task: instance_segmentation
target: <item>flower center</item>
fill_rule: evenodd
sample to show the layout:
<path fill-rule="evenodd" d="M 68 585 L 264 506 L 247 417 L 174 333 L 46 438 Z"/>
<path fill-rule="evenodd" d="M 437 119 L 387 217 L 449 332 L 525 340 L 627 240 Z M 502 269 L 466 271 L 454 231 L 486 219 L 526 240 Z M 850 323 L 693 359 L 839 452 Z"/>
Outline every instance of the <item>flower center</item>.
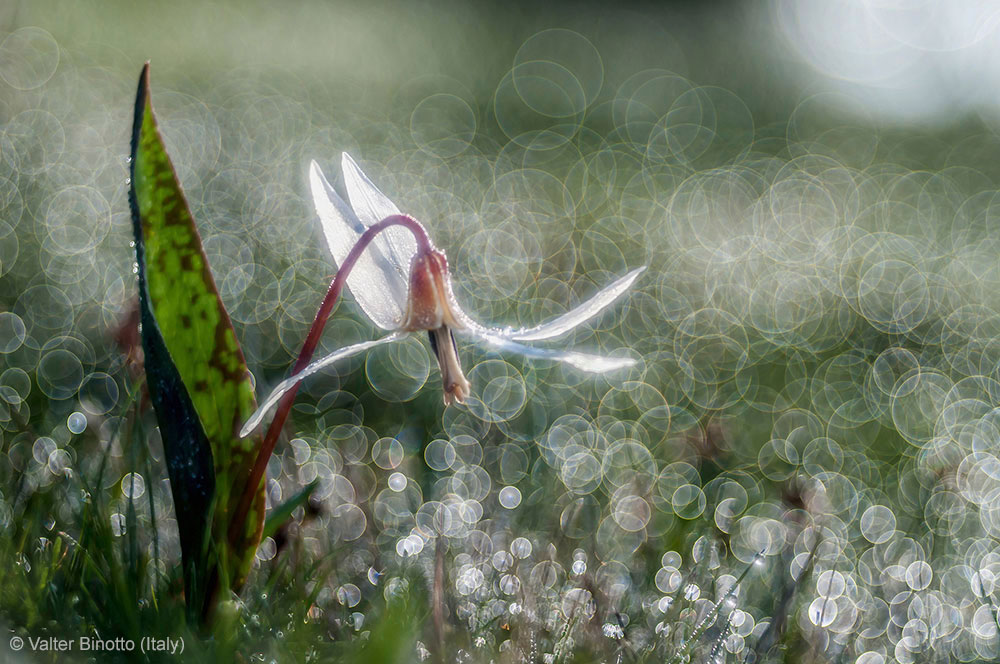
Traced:
<path fill-rule="evenodd" d="M 430 343 L 438 361 L 444 388 L 444 401 L 447 406 L 453 401 L 464 402 L 471 390 L 471 385 L 463 374 L 452 330 L 464 328 L 453 313 L 451 305 L 451 296 L 447 260 L 443 253 L 434 249 L 417 252 L 411 262 L 410 278 L 407 307 L 401 327 L 405 331 L 425 330 L 429 332 Z"/>
<path fill-rule="evenodd" d="M 449 298 L 447 259 L 441 251 L 431 249 L 425 252 L 418 252 L 413 258 L 411 262 L 407 309 L 400 329 L 406 331 L 433 330 L 446 324 L 458 329 L 464 327 L 457 323 L 452 313 Z"/>

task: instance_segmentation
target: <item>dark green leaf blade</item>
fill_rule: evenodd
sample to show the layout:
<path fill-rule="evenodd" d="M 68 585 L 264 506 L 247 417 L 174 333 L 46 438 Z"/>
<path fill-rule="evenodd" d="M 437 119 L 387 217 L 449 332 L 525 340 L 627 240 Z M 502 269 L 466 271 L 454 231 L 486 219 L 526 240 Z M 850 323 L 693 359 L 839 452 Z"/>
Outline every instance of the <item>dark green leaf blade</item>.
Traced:
<path fill-rule="evenodd" d="M 253 508 L 232 547 L 227 540 L 229 521 L 255 457 L 255 439 L 239 439 L 238 429 L 255 407 L 251 380 L 231 323 L 216 289 L 193 217 L 163 143 L 152 108 L 147 65 L 143 69 L 137 93 L 132 141 L 130 193 L 139 277 L 141 317 L 147 376 L 167 455 L 172 487 L 178 506 L 178 524 L 183 534 L 187 528 L 201 533 L 203 520 L 212 515 L 208 549 L 217 568 L 214 574 L 238 589 L 249 568 L 263 525 L 263 484 L 255 488 Z M 205 548 L 200 535 L 191 534 L 185 565 Z M 180 521 L 182 504 L 187 522 Z"/>
<path fill-rule="evenodd" d="M 207 578 L 206 569 L 215 481 L 211 447 L 177 369 L 173 363 L 152 312 L 147 287 L 145 247 L 134 176 L 134 166 L 147 96 L 148 64 L 140 77 L 136 102 L 131 147 L 129 200 L 134 231 L 139 287 L 140 317 L 146 381 L 160 430 L 179 530 L 185 583 L 185 593 L 189 606 L 200 610 Z"/>
<path fill-rule="evenodd" d="M 291 517 L 296 508 L 305 505 L 319 484 L 319 480 L 314 480 L 285 502 L 272 509 L 271 513 L 267 516 L 263 530 L 262 537 L 266 537 L 273 536 Z"/>

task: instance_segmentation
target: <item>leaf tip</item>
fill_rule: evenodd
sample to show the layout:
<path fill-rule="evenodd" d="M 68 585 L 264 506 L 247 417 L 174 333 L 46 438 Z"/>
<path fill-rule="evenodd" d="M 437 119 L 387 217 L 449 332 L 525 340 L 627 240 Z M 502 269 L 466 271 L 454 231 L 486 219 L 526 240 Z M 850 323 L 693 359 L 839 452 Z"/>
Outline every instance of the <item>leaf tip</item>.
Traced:
<path fill-rule="evenodd" d="M 138 146 L 138 139 L 141 129 L 145 106 L 149 95 L 149 61 L 146 61 L 143 66 L 140 75 L 137 87 L 133 119 L 133 126 L 130 149 L 130 157 L 134 162 Z"/>

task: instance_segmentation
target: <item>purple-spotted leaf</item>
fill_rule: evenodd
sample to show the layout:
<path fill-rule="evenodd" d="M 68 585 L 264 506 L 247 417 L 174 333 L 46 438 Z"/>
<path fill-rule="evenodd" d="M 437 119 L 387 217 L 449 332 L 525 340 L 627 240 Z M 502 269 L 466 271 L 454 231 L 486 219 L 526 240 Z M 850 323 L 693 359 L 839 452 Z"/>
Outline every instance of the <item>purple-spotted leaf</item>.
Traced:
<path fill-rule="evenodd" d="M 130 198 L 138 268 L 142 333 L 147 381 L 161 431 L 181 537 L 188 601 L 209 610 L 219 587 L 239 588 L 247 573 L 261 535 L 264 507 L 263 483 L 254 488 L 250 511 L 234 538 L 226 537 L 256 454 L 256 438 L 242 439 L 238 435 L 241 423 L 256 409 L 251 379 L 230 320 L 217 291 L 196 226 L 164 144 L 152 108 L 147 64 L 142 70 L 137 93 L 132 140 Z"/>

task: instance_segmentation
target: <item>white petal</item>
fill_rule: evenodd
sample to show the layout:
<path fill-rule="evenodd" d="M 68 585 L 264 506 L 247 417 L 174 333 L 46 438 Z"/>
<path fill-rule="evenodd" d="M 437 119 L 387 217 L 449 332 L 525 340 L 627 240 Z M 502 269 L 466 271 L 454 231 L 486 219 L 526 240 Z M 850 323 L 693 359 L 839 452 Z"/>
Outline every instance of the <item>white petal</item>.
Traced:
<path fill-rule="evenodd" d="M 455 332 L 475 338 L 496 349 L 515 352 L 525 356 L 563 362 L 583 371 L 598 373 L 610 371 L 635 365 L 637 361 L 631 358 L 616 358 L 592 355 L 574 352 L 532 347 L 514 342 L 506 338 L 476 330 L 459 331 Z"/>
<path fill-rule="evenodd" d="M 628 289 L 636 279 L 646 268 L 643 266 L 632 271 L 605 287 L 590 299 L 568 312 L 551 321 L 532 328 L 513 330 L 492 330 L 490 331 L 509 339 L 524 341 L 535 341 L 553 338 L 561 335 L 571 330 L 599 313 L 612 303 Z"/>
<path fill-rule="evenodd" d="M 342 169 L 349 199 L 356 215 L 366 228 L 389 216 L 401 213 L 394 203 L 380 191 L 364 173 L 347 152 L 342 154 Z M 380 233 L 373 244 L 373 250 L 383 255 L 386 260 L 396 266 L 406 282 L 409 274 L 411 260 L 417 249 L 416 241 L 411 231 L 399 226 L 393 226 Z"/>
<path fill-rule="evenodd" d="M 401 270 L 398 264 L 388 258 L 386 249 L 378 250 L 378 243 L 386 235 L 382 232 L 361 256 L 348 277 L 347 284 L 363 311 L 375 324 L 384 329 L 396 329 L 405 309 L 408 286 L 408 268 Z M 309 174 L 313 200 L 333 258 L 339 267 L 366 227 L 337 193 L 327 180 L 316 162 L 312 160 Z"/>
<path fill-rule="evenodd" d="M 307 366 L 300 372 L 286 379 L 277 385 L 243 426 L 240 432 L 240 437 L 245 437 L 255 430 L 269 410 L 276 405 L 283 396 L 305 378 L 323 369 L 340 360 L 360 353 L 378 345 L 396 341 L 406 336 L 406 333 L 394 333 L 376 340 L 363 342 L 341 348 L 321 359 Z"/>

